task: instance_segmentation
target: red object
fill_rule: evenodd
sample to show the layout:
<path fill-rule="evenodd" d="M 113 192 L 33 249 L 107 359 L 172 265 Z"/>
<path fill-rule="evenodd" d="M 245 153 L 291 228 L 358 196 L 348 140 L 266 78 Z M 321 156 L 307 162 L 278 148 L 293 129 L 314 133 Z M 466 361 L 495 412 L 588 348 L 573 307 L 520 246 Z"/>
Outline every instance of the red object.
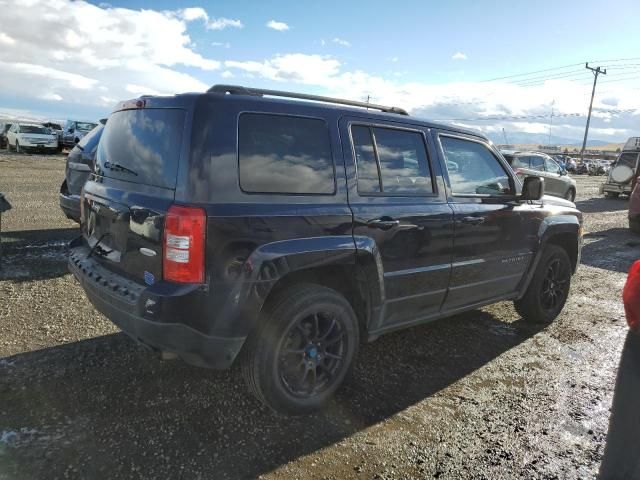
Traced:
<path fill-rule="evenodd" d="M 623 300 L 627 322 L 631 330 L 640 331 L 640 260 L 637 260 L 632 266 L 629 272 L 625 286 L 623 290 Z"/>
<path fill-rule="evenodd" d="M 163 278 L 168 281 L 183 283 L 204 283 L 205 236 L 206 226 L 206 212 L 201 208 L 180 206 L 174 205 L 168 209 L 165 221 L 163 257 Z"/>

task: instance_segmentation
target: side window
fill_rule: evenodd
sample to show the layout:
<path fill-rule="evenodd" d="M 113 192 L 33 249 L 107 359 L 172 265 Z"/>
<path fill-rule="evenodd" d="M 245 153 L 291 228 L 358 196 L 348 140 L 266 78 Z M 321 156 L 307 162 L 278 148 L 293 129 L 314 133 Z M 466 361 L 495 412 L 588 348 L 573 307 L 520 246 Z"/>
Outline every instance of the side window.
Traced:
<path fill-rule="evenodd" d="M 239 121 L 238 145 L 240 186 L 245 192 L 262 193 L 317 194 L 335 194 L 335 176 L 328 127 L 325 120 L 290 116 L 252 113 L 241 115 Z"/>
<path fill-rule="evenodd" d="M 528 157 L 526 157 L 514 156 L 511 165 L 514 168 L 529 168 L 529 164 Z"/>
<path fill-rule="evenodd" d="M 458 166 L 458 170 L 454 172 L 449 171 L 449 177 L 453 194 L 483 194 L 498 195 L 511 193 L 509 178 L 499 161 L 485 145 L 477 142 L 456 138 L 441 136 L 440 139 L 447 162 L 455 162 Z"/>
<path fill-rule="evenodd" d="M 358 191 L 363 194 L 372 193 L 380 193 L 388 195 L 422 195 L 434 193 L 433 184 L 424 140 L 421 133 L 411 131 L 377 127 L 353 126 L 352 131 L 358 174 Z"/>
<path fill-rule="evenodd" d="M 546 168 L 547 172 L 554 173 L 558 173 L 559 169 L 559 165 L 553 160 L 549 158 L 544 158 Z"/>
<path fill-rule="evenodd" d="M 534 155 L 534 156 L 527 157 L 530 159 L 530 168 L 533 170 L 539 171 L 543 171 L 545 170 L 544 165 L 544 160 L 542 157 Z"/>

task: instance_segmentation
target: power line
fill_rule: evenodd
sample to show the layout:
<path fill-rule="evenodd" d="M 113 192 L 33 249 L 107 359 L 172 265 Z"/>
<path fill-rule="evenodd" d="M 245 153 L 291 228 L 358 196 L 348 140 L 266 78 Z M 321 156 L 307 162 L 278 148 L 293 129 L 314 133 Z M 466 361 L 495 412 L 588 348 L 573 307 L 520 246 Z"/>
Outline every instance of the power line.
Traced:
<path fill-rule="evenodd" d="M 481 81 L 480 83 L 492 82 L 494 81 L 524 76 L 545 72 L 567 68 L 582 65 L 582 63 L 575 64 L 571 64 L 563 66 L 550 68 L 529 72 L 500 77 L 490 79 Z"/>

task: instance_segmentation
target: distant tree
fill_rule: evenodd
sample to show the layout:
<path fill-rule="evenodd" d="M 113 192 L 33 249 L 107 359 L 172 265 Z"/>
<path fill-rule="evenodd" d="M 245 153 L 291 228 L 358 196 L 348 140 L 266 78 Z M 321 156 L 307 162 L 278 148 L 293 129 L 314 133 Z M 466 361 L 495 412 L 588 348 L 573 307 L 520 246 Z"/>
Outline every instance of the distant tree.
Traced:
<path fill-rule="evenodd" d="M 569 152 L 568 148 L 565 148 L 564 150 L 564 154 L 570 153 Z"/>
<path fill-rule="evenodd" d="M 621 152 L 621 148 L 619 147 L 616 149 L 616 153 L 620 153 Z"/>

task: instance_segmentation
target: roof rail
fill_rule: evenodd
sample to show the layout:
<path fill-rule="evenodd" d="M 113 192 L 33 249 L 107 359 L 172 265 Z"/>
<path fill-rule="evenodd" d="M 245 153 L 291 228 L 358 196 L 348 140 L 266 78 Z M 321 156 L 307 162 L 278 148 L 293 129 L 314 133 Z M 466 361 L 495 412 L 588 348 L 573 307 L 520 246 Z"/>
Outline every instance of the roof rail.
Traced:
<path fill-rule="evenodd" d="M 206 91 L 209 93 L 217 93 L 245 95 L 260 96 L 269 96 L 291 98 L 321 102 L 345 105 L 377 110 L 387 113 L 393 113 L 403 115 L 408 115 L 407 111 L 401 108 L 391 106 L 387 106 L 364 102 L 314 95 L 293 92 L 263 89 L 248 88 L 243 86 L 227 85 L 214 85 Z"/>

